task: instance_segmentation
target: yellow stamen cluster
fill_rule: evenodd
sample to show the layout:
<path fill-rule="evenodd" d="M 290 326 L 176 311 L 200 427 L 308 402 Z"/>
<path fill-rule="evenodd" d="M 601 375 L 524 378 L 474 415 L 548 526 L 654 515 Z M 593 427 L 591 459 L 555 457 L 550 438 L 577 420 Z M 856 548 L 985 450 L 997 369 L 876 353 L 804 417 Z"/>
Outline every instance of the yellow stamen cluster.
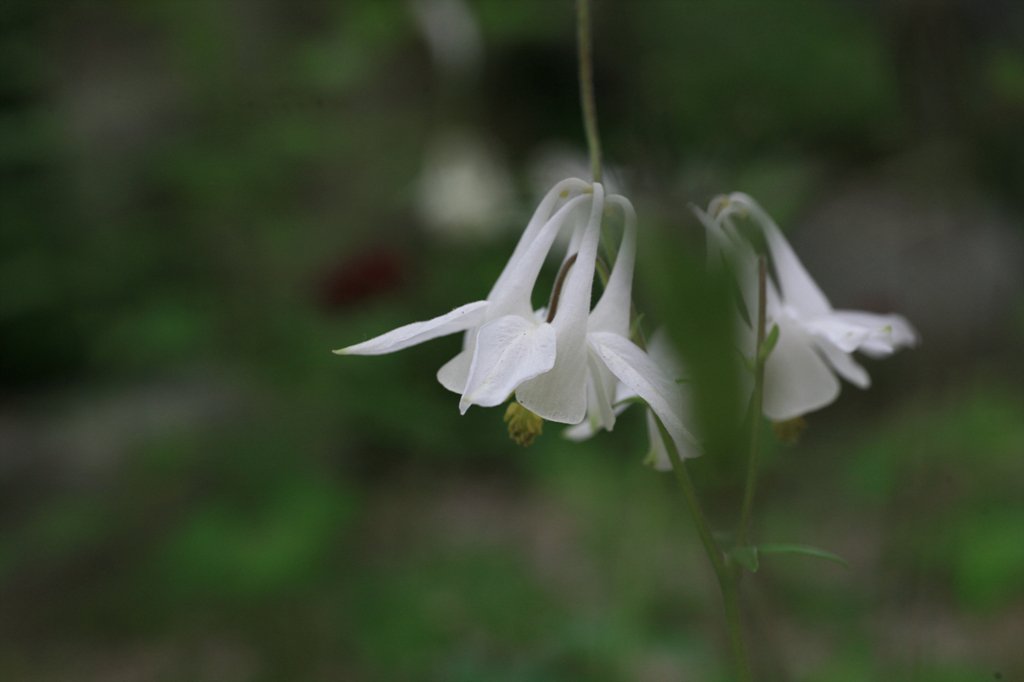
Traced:
<path fill-rule="evenodd" d="M 786 445 L 795 445 L 799 440 L 802 433 L 807 429 L 808 425 L 806 421 L 801 415 L 790 420 L 772 423 L 772 427 L 775 434 L 779 441 Z"/>
<path fill-rule="evenodd" d="M 509 405 L 504 416 L 504 421 L 508 423 L 508 429 L 510 438 L 524 447 L 530 445 L 536 436 L 542 434 L 543 419 L 514 400 Z"/>

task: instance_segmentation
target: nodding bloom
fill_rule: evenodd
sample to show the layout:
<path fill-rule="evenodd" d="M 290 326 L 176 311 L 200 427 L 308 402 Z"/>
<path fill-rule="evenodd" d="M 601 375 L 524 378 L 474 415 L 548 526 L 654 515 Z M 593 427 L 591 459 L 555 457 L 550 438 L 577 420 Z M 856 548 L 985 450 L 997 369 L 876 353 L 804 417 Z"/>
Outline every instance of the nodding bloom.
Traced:
<path fill-rule="evenodd" d="M 344 355 L 373 355 L 393 352 L 440 336 L 465 331 L 463 350 L 438 371 L 439 382 L 460 395 L 460 411 L 464 414 L 470 405 L 493 406 L 503 403 L 514 391 L 517 403 L 542 419 L 569 424 L 579 424 L 589 412 L 600 417 L 602 427 L 611 429 L 615 421 L 612 399 L 617 379 L 646 401 L 661 418 L 680 448 L 693 439 L 682 424 L 682 398 L 678 385 L 656 362 L 628 339 L 632 273 L 635 257 L 636 215 L 630 202 L 617 194 L 606 198 L 601 184 L 571 179 L 559 183 L 545 196 L 486 300 L 466 304 L 432 320 L 409 324 L 362 343 L 334 352 Z M 572 215 L 589 209 L 589 219 L 577 222 L 549 310 L 533 311 L 529 302 L 536 279 L 555 238 Z M 601 221 L 606 206 L 622 209 L 626 224 L 621 248 L 603 295 L 591 312 L 590 307 Z M 507 417 L 518 430 L 531 419 L 520 420 L 512 409 Z M 527 429 L 535 434 L 539 426 Z M 567 198 L 557 210 L 558 201 Z"/>
<path fill-rule="evenodd" d="M 749 218 L 762 233 L 774 274 L 766 283 L 766 324 L 768 331 L 777 324 L 779 331 L 777 343 L 765 362 L 763 413 L 775 422 L 787 421 L 830 404 L 839 395 L 840 385 L 835 373 L 863 389 L 870 387 L 870 378 L 866 370 L 852 358 L 852 352 L 858 351 L 875 358 L 888 356 L 900 348 L 915 346 L 919 340 L 918 334 L 905 318 L 897 314 L 878 314 L 858 311 L 834 310 L 828 300 L 807 272 L 776 224 L 757 202 L 742 192 L 713 199 L 707 213 L 694 209 L 707 229 L 709 261 L 713 267 L 725 261 L 732 267 L 737 278 L 748 320 L 756 320 L 757 310 L 756 252 L 734 223 L 733 217 Z M 739 325 L 744 332 L 743 353 L 752 353 L 755 333 L 748 325 Z"/>
<path fill-rule="evenodd" d="M 473 404 L 489 407 L 503 403 L 513 392 L 543 374 L 552 373 L 565 381 L 564 390 L 546 393 L 533 384 L 527 388 L 528 408 L 548 420 L 572 422 L 577 413 L 582 420 L 585 406 L 583 342 L 604 202 L 603 186 L 570 179 L 557 184 L 540 203 L 509 260 L 486 299 L 469 303 L 431 320 L 409 324 L 361 343 L 334 352 L 343 355 L 375 355 L 393 352 L 448 334 L 466 331 L 463 350 L 437 372 L 438 380 L 448 389 L 461 394 L 459 406 L 463 414 Z M 550 316 L 536 313 L 531 306 L 531 293 L 547 254 L 566 221 L 575 211 L 589 209 L 589 218 L 575 258 L 580 267 L 573 267 L 564 283 L 558 307 Z M 555 211 L 558 201 L 580 191 Z M 579 384 L 579 391 L 572 391 L 573 384 Z"/>

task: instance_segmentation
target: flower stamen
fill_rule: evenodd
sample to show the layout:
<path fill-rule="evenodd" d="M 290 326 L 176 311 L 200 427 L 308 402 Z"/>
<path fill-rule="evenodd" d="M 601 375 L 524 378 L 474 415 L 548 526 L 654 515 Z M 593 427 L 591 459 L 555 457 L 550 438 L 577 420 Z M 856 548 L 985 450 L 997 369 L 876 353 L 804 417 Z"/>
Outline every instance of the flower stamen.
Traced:
<path fill-rule="evenodd" d="M 522 446 L 529 446 L 537 435 L 541 435 L 544 419 L 521 405 L 514 400 L 509 405 L 504 416 L 504 421 L 508 423 L 508 430 L 510 438 Z"/>

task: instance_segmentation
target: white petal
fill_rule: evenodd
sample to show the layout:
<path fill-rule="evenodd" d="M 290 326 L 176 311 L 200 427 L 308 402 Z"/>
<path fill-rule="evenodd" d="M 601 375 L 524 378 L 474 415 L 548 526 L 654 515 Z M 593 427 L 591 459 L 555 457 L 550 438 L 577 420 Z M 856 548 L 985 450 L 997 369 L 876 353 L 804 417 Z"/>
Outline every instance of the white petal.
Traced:
<path fill-rule="evenodd" d="M 871 383 L 870 377 L 865 369 L 853 359 L 852 355 L 825 340 L 816 340 L 815 345 L 819 352 L 823 354 L 830 365 L 844 378 L 860 388 L 865 389 L 869 388 Z"/>
<path fill-rule="evenodd" d="M 786 421 L 820 408 L 834 401 L 839 394 L 840 384 L 832 371 L 812 348 L 811 338 L 792 321 L 783 316 L 776 320 L 780 331 L 777 344 L 765 363 L 763 414 L 773 421 Z"/>
<path fill-rule="evenodd" d="M 332 352 L 343 355 L 376 355 L 394 352 L 420 343 L 435 338 L 466 330 L 476 325 L 483 319 L 489 303 L 485 301 L 478 301 L 461 306 L 444 315 L 425 321 L 411 323 L 364 342 Z"/>
<path fill-rule="evenodd" d="M 609 431 L 613 430 L 616 419 L 613 409 L 612 400 L 617 382 L 616 378 L 588 345 L 587 351 L 588 377 L 588 411 L 595 414 L 599 427 Z"/>
<path fill-rule="evenodd" d="M 588 320 L 588 331 L 607 331 L 616 333 L 622 336 L 628 336 L 630 324 L 630 314 L 632 298 L 632 283 L 636 251 L 636 232 L 637 222 L 635 210 L 630 202 L 622 196 L 614 195 L 607 199 L 607 204 L 616 204 L 622 208 L 625 218 L 625 227 L 617 257 L 604 292 L 592 311 Z"/>
<path fill-rule="evenodd" d="M 464 392 L 469 373 L 473 355 L 473 348 L 468 348 L 462 351 L 439 369 L 437 373 L 438 381 L 447 389 L 453 392 L 461 394 Z"/>
<path fill-rule="evenodd" d="M 546 420 L 572 424 L 580 423 L 585 418 L 587 406 L 586 367 L 586 330 L 603 206 L 603 188 L 600 183 L 594 183 L 590 219 L 575 262 L 564 282 L 558 308 L 551 323 L 557 333 L 558 353 L 551 371 L 522 383 L 516 391 L 517 401 Z"/>
<path fill-rule="evenodd" d="M 776 224 L 757 202 L 747 195 L 740 193 L 735 193 L 730 196 L 730 204 L 749 211 L 751 217 L 763 230 L 781 290 L 786 303 L 796 308 L 805 316 L 816 316 L 825 314 L 831 311 L 831 304 L 806 270 Z"/>
<path fill-rule="evenodd" d="M 518 316 L 508 315 L 485 324 L 479 331 L 467 382 L 460 404 L 460 411 L 464 414 L 472 403 L 487 407 L 500 404 L 506 400 L 521 382 L 551 370 L 556 356 L 556 334 L 550 323 L 537 326 L 534 322 Z"/>
<path fill-rule="evenodd" d="M 651 410 L 646 410 L 645 417 L 649 441 L 650 450 L 645 458 L 645 463 L 649 464 L 659 471 L 672 471 L 672 464 L 659 429 Z"/>
<path fill-rule="evenodd" d="M 903 347 L 913 347 L 919 344 L 920 338 L 913 326 L 903 316 L 896 314 L 878 314 L 859 311 L 840 310 L 833 313 L 835 317 L 851 324 L 856 324 L 870 330 L 870 335 L 861 346 L 859 350 L 872 357 L 884 357 Z"/>
<path fill-rule="evenodd" d="M 832 314 L 828 314 L 810 319 L 801 319 L 800 324 L 811 335 L 827 341 L 844 353 L 850 353 L 859 348 L 868 338 L 872 333 L 871 329 L 859 324 L 852 324 L 840 317 Z"/>
<path fill-rule="evenodd" d="M 718 273 L 725 264 L 729 267 L 736 281 L 749 318 L 755 317 L 757 308 L 757 255 L 747 240 L 741 237 L 729 219 L 729 211 L 723 211 L 723 206 L 729 205 L 726 197 L 716 197 L 709 206 L 710 216 L 719 216 L 715 220 L 695 206 L 691 208 L 705 227 L 707 236 L 708 268 Z"/>
<path fill-rule="evenodd" d="M 542 228 L 549 220 L 556 204 L 562 198 L 561 194 L 575 190 L 581 190 L 589 189 L 590 185 L 581 180 L 574 178 L 569 178 L 558 183 L 546 194 L 539 204 L 515 248 L 513 253 L 503 271 L 496 281 L 488 298 L 491 301 L 495 290 L 500 290 L 521 259 L 527 251 Z"/>
<path fill-rule="evenodd" d="M 661 367 L 637 346 L 623 337 L 606 332 L 595 332 L 587 336 L 588 343 L 618 379 L 635 391 L 661 419 L 676 445 L 682 458 L 696 456 L 700 451 L 696 441 L 683 424 L 682 415 L 684 404 L 681 388 Z"/>
<path fill-rule="evenodd" d="M 528 317 L 533 314 L 530 298 L 538 275 L 555 239 L 565 223 L 568 216 L 581 205 L 592 201 L 592 195 L 582 195 L 572 199 L 559 209 L 543 226 L 523 253 L 508 265 L 489 295 L 487 299 L 494 304 L 494 309 L 488 314 L 491 319 L 505 315 L 512 314 Z M 575 270 L 575 265 L 569 275 Z"/>
<path fill-rule="evenodd" d="M 601 428 L 597 422 L 597 419 L 588 417 L 578 424 L 567 427 L 563 431 L 563 437 L 576 442 L 580 442 L 588 439 L 595 435 Z M 630 403 L 627 403 L 616 406 L 613 411 L 616 417 L 629 407 Z"/>
<path fill-rule="evenodd" d="M 588 418 L 575 425 L 570 426 L 564 429 L 562 433 L 563 437 L 574 442 L 581 442 L 594 436 L 600 430 L 596 423 L 596 421 Z"/>

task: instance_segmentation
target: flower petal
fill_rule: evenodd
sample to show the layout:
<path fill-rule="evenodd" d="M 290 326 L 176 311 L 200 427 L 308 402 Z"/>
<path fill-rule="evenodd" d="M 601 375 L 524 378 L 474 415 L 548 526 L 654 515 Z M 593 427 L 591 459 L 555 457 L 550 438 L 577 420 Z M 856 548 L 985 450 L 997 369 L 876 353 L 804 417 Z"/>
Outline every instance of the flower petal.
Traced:
<path fill-rule="evenodd" d="M 838 379 L 812 347 L 811 337 L 785 315 L 779 315 L 775 322 L 780 330 L 778 342 L 765 363 L 763 414 L 773 421 L 786 421 L 820 408 L 833 402 L 839 394 L 840 386 Z"/>
<path fill-rule="evenodd" d="M 487 299 L 494 304 L 494 309 L 488 312 L 491 319 L 510 314 L 518 315 L 525 318 L 534 315 L 530 299 L 538 275 L 555 239 L 572 212 L 582 204 L 592 201 L 590 194 L 575 197 L 562 206 L 543 226 L 525 251 L 516 259 L 508 265 L 489 295 Z M 570 276 L 575 267 L 570 272 Z"/>
<path fill-rule="evenodd" d="M 554 364 L 556 355 L 556 335 L 552 325 L 546 323 L 538 326 L 532 321 L 519 316 L 507 315 L 485 324 L 479 331 L 466 385 L 460 404 L 460 411 L 464 414 L 471 404 L 488 407 L 500 404 L 524 381 L 549 371 Z"/>
<path fill-rule="evenodd" d="M 724 266 L 735 278 L 744 311 L 738 314 L 748 320 L 756 316 L 758 296 L 757 268 L 756 263 L 757 255 L 748 242 L 740 236 L 735 227 L 729 220 L 729 212 L 724 209 L 728 206 L 728 197 L 720 196 L 712 200 L 707 214 L 695 206 L 690 206 L 694 213 L 706 228 L 706 240 L 708 255 L 708 269 L 718 273 Z"/>
<path fill-rule="evenodd" d="M 590 219 L 575 262 L 565 279 L 558 308 L 551 323 L 557 333 L 558 353 L 551 371 L 524 382 L 516 391 L 517 401 L 546 420 L 572 424 L 580 423 L 586 415 L 587 403 L 587 371 L 586 332 L 604 201 L 603 186 L 594 182 Z"/>
<path fill-rule="evenodd" d="M 661 419 L 676 445 L 682 458 L 700 455 L 700 448 L 693 436 L 683 425 L 682 417 L 684 402 L 681 387 L 660 366 L 637 346 L 624 337 L 607 332 L 595 332 L 587 335 L 588 343 L 616 377 L 639 395 Z"/>
<path fill-rule="evenodd" d="M 869 337 L 872 333 L 872 329 L 859 324 L 853 324 L 838 316 L 830 314 L 808 319 L 800 319 L 801 326 L 811 335 L 826 341 L 844 353 L 850 353 L 859 348 Z"/>
<path fill-rule="evenodd" d="M 486 301 L 478 301 L 461 306 L 444 315 L 425 321 L 411 323 L 364 342 L 332 352 L 342 355 L 376 355 L 394 352 L 439 337 L 466 330 L 478 324 L 484 317 L 486 309 L 490 304 Z"/>
<path fill-rule="evenodd" d="M 541 201 L 523 233 L 508 262 L 496 281 L 487 299 L 492 301 L 494 294 L 502 288 L 543 227 L 549 220 L 556 204 L 561 199 L 563 194 L 575 190 L 583 191 L 589 189 L 590 185 L 582 180 L 575 178 L 569 178 L 558 183 L 549 191 Z"/>
<path fill-rule="evenodd" d="M 862 326 L 870 330 L 870 335 L 858 349 L 872 357 L 884 357 L 903 347 L 914 347 L 919 344 L 920 338 L 913 326 L 900 314 L 878 314 L 860 311 L 839 310 L 832 313 L 835 317 L 848 323 Z"/>
<path fill-rule="evenodd" d="M 631 203 L 625 197 L 615 195 L 608 197 L 606 203 L 619 205 L 624 212 L 625 226 L 618 254 L 607 285 L 601 297 L 591 312 L 588 321 L 588 331 L 606 331 L 613 332 L 625 337 L 629 335 L 631 303 L 632 305 L 632 284 L 636 252 L 636 236 L 637 220 L 635 211 Z"/>
<path fill-rule="evenodd" d="M 860 388 L 865 389 L 869 388 L 871 383 L 870 376 L 862 366 L 854 360 L 850 353 L 823 339 L 815 340 L 816 349 L 823 354 L 830 365 L 844 378 Z"/>
<path fill-rule="evenodd" d="M 672 470 L 672 464 L 652 410 L 646 410 L 645 418 L 649 441 L 649 445 L 650 449 L 643 462 L 657 470 L 665 472 Z"/>
<path fill-rule="evenodd" d="M 437 379 L 445 388 L 453 392 L 461 394 L 464 392 L 473 356 L 473 348 L 466 348 L 439 369 L 437 373 Z"/>
<path fill-rule="evenodd" d="M 796 308 L 804 316 L 824 315 L 833 309 L 824 294 L 810 276 L 774 221 L 754 199 L 743 193 L 732 193 L 730 197 L 730 207 L 735 206 L 732 210 L 735 214 L 744 209 L 749 211 L 750 216 L 761 228 L 765 236 L 782 294 L 787 304 Z"/>
<path fill-rule="evenodd" d="M 599 427 L 609 431 L 613 430 L 616 419 L 612 404 L 612 400 L 617 382 L 616 378 L 588 345 L 587 351 L 588 381 L 588 411 L 594 413 Z"/>

